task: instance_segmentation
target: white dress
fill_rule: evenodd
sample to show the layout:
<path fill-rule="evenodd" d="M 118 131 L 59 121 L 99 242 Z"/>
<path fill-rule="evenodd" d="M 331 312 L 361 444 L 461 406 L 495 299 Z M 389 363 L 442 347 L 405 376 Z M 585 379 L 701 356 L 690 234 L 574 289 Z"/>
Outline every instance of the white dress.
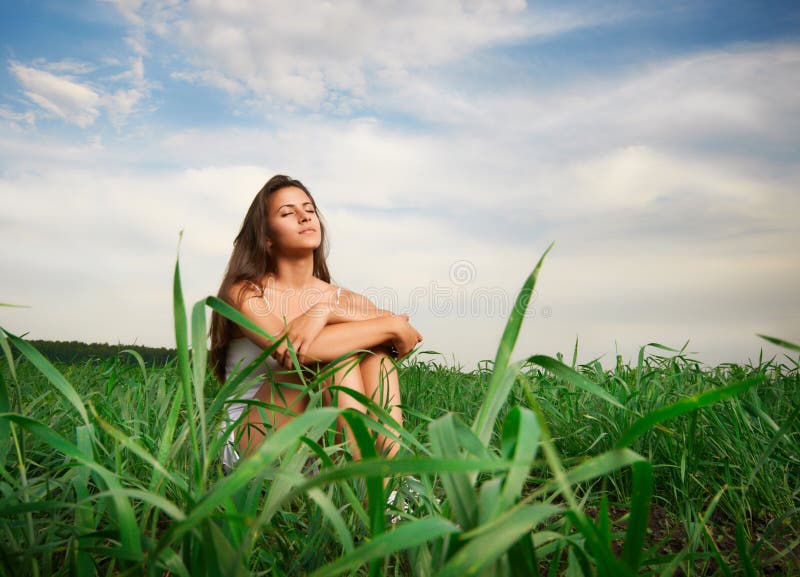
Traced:
<path fill-rule="evenodd" d="M 228 344 L 225 378 L 227 380 L 236 368 L 243 368 L 263 353 L 263 349 L 244 336 L 230 340 Z M 261 387 L 271 371 L 279 371 L 283 369 L 273 357 L 268 357 L 266 361 L 258 365 L 248 378 L 254 383 L 244 394 L 229 398 L 245 399 L 252 399 Z M 239 458 L 239 454 L 235 449 L 234 430 L 230 434 L 223 452 L 223 463 L 228 467 L 232 467 Z M 227 407 L 227 422 L 224 426 L 226 427 L 237 420 L 250 405 L 243 403 L 229 403 Z"/>

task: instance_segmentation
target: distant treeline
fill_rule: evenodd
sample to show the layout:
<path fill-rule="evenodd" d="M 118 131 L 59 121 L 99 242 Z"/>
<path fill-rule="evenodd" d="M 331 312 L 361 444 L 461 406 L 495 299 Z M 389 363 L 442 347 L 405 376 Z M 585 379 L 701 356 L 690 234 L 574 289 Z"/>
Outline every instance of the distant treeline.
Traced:
<path fill-rule="evenodd" d="M 135 345 L 112 345 L 104 343 L 87 343 L 76 341 L 59 341 L 31 340 L 27 341 L 52 362 L 75 363 L 81 363 L 91 359 L 105 359 L 115 357 L 119 355 L 120 351 L 128 349 L 137 351 L 148 365 L 162 365 L 174 359 L 176 355 L 176 349 L 147 347 Z M 133 356 L 127 354 L 118 356 L 122 361 L 135 362 Z"/>

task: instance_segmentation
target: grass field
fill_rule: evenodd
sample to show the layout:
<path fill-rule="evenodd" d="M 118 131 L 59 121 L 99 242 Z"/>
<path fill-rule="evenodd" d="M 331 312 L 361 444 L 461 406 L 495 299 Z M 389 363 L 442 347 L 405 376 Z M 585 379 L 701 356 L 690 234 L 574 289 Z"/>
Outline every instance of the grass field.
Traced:
<path fill-rule="evenodd" d="M 420 355 L 399 365 L 407 418 L 398 435 L 402 454 L 389 462 L 376 455 L 372 432 L 397 428 L 382 408 L 372 403 L 376 417 L 320 406 L 319 375 L 306 384 L 312 408 L 278 431 L 226 476 L 220 462 L 225 398 L 247 388 L 246 371 L 220 388 L 206 372 L 206 306 L 244 322 L 232 309 L 212 297 L 196 304 L 187 322 L 177 265 L 175 272 L 175 324 L 178 361 L 149 367 L 134 353 L 78 365 L 53 365 L 21 338 L 0 332 L 6 362 L 0 371 L 0 440 L 3 458 L 0 501 L 0 570 L 6 575 L 315 575 L 718 575 L 800 574 L 800 382 L 797 346 L 784 341 L 786 355 L 752 365 L 730 364 L 706 368 L 682 353 L 651 343 L 630 364 L 619 358 L 615 369 L 603 370 L 599 363 L 577 364 L 577 351 L 556 359 L 536 354 L 513 364 L 510 357 L 542 260 L 521 289 L 495 359 L 468 373 L 436 362 L 436 356 Z M 335 444 L 334 424 L 340 414 L 348 421 L 364 459 L 353 463 L 344 446 Z M 399 498 L 387 508 L 386 494 L 396 488 Z"/>

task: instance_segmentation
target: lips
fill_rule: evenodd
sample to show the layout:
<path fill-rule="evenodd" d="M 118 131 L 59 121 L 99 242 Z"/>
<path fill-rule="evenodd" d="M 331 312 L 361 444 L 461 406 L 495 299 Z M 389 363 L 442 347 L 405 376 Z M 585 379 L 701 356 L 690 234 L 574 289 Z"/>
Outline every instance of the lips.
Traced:
<path fill-rule="evenodd" d="M 314 228 L 307 228 L 300 231 L 299 230 L 299 234 L 304 234 L 316 232 L 316 229 Z"/>

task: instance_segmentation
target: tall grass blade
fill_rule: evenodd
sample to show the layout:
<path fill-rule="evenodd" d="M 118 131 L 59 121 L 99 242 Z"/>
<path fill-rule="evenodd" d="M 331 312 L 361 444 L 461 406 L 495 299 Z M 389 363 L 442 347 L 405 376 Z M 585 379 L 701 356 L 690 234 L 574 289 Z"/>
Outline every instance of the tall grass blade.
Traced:
<path fill-rule="evenodd" d="M 206 537 L 204 549 L 207 553 L 206 557 L 208 574 L 229 577 L 248 577 L 250 573 L 247 567 L 243 564 L 241 553 L 233 549 L 218 525 L 211 520 L 203 524 L 204 533 Z"/>
<path fill-rule="evenodd" d="M 187 493 L 189 489 L 184 480 L 176 476 L 154 457 L 141 445 L 100 417 L 94 408 L 94 406 L 90 406 L 93 415 L 102 429 L 114 439 L 121 446 L 126 448 L 145 462 L 151 465 L 155 472 L 165 477 L 178 488 Z"/>
<path fill-rule="evenodd" d="M 395 440 L 402 449 L 412 451 L 411 447 L 422 453 L 429 453 L 429 449 L 412 435 L 409 431 L 405 430 L 391 415 L 388 411 L 373 399 L 355 390 L 345 387 L 337 385 L 329 385 L 326 389 L 332 392 L 337 391 L 343 392 L 364 406 L 378 420 L 370 420 L 365 423 L 369 428 L 379 433 L 383 434 L 388 438 Z"/>
<path fill-rule="evenodd" d="M 528 409 L 516 407 L 509 412 L 504 425 L 502 443 L 504 457 L 512 462 L 511 466 L 504 481 L 500 497 L 497 502 L 493 517 L 508 509 L 519 499 L 537 452 L 540 435 L 540 429 L 536 415 Z"/>
<path fill-rule="evenodd" d="M 119 352 L 120 356 L 124 353 L 128 354 L 134 358 L 138 365 L 142 374 L 142 384 L 147 385 L 147 371 L 146 364 L 141 354 L 137 351 L 133 349 L 124 349 Z"/>
<path fill-rule="evenodd" d="M 638 462 L 644 461 L 644 457 L 628 449 L 614 449 L 590 459 L 565 472 L 563 478 L 556 478 L 547 482 L 528 496 L 532 498 L 550 492 L 560 487 L 563 492 L 573 485 L 608 475 L 615 471 Z"/>
<path fill-rule="evenodd" d="M 796 351 L 800 351 L 800 345 L 781 339 L 774 337 L 758 334 L 759 337 L 771 343 L 781 347 Z"/>
<path fill-rule="evenodd" d="M 75 561 L 76 574 L 82 576 L 96 576 L 96 568 L 91 556 L 86 550 L 91 548 L 96 540 L 85 537 L 77 541 L 77 553 Z M 77 475 L 72 484 L 76 497 L 76 501 L 80 503 L 87 503 L 90 497 L 88 489 L 91 469 L 85 465 L 80 467 Z M 76 508 L 74 520 L 75 525 L 85 535 L 96 530 L 94 510 L 86 506 Z M 83 425 L 76 428 L 77 449 L 82 452 L 87 460 L 93 459 L 91 434 L 87 426 Z"/>
<path fill-rule="evenodd" d="M 782 439 L 787 439 L 787 433 L 796 426 L 797 420 L 800 415 L 800 406 L 797 406 L 787 418 L 785 423 L 777 430 L 767 445 L 763 450 L 756 464 L 753 468 L 748 478 L 745 488 L 746 491 L 754 482 L 760 469 L 766 464 L 770 456 Z"/>
<path fill-rule="evenodd" d="M 134 512 L 129 501 L 125 496 L 116 475 L 84 454 L 80 449 L 37 420 L 21 415 L 10 413 L 0 414 L 0 419 L 7 419 L 17 423 L 58 451 L 90 469 L 99 476 L 108 487 L 110 496 L 116 511 L 122 549 L 118 553 L 122 558 L 141 559 L 142 550 L 139 539 L 139 532 Z"/>
<path fill-rule="evenodd" d="M 722 496 L 727 489 L 727 484 L 723 486 L 714 497 L 703 515 L 698 515 L 699 523 L 706 538 L 709 544 L 712 555 L 716 560 L 718 565 L 718 569 L 726 577 L 732 577 L 732 573 L 728 565 L 722 556 L 716 541 L 708 525 L 710 519 Z"/>
<path fill-rule="evenodd" d="M 508 552 L 508 560 L 510 568 L 510 577 L 539 577 L 538 559 L 534 548 L 531 536 L 524 533 L 517 542 L 512 545 Z"/>
<path fill-rule="evenodd" d="M 22 339 L 6 331 L 4 331 L 10 341 L 48 380 L 67 400 L 77 411 L 85 425 L 90 426 L 87 412 L 84 403 L 74 388 L 58 370 L 34 347 Z"/>
<path fill-rule="evenodd" d="M 368 502 L 371 532 L 375 535 L 384 531 L 384 514 L 385 504 L 382 481 L 380 475 L 370 475 L 365 478 L 367 488 Z M 342 416 L 350 427 L 362 457 L 366 460 L 377 459 L 378 455 L 374 440 L 364 423 L 365 415 L 352 409 L 342 410 Z"/>
<path fill-rule="evenodd" d="M 448 501 L 456 521 L 463 530 L 468 530 L 474 527 L 477 521 L 478 504 L 471 480 L 468 474 L 459 472 L 448 472 L 441 475 L 443 485 L 448 497 Z M 455 417 L 451 412 L 444 416 L 431 422 L 429 426 L 429 434 L 434 455 L 446 459 L 455 459 L 462 458 L 462 452 L 458 442 L 455 423 Z"/>
<path fill-rule="evenodd" d="M 354 549 L 354 543 L 352 535 L 344 519 L 328 494 L 318 488 L 313 488 L 308 490 L 308 495 L 317 505 L 326 517 L 336 532 L 343 547 L 346 553 L 351 553 Z"/>
<path fill-rule="evenodd" d="M 598 527 L 594 526 L 583 512 L 574 508 L 565 513 L 570 518 L 585 540 L 584 547 L 573 547 L 568 550 L 574 557 L 571 563 L 573 571 L 580 569 L 582 575 L 594 575 L 596 571 L 592 570 L 587 554 L 591 556 L 597 566 L 596 575 L 620 577 L 635 577 L 637 573 L 629 569 L 627 565 L 613 555 L 606 538 Z"/>
<path fill-rule="evenodd" d="M 641 461 L 633 464 L 633 488 L 631 499 L 630 511 L 623 550 L 622 558 L 633 572 L 638 571 L 649 519 L 650 507 L 653 491 L 653 467 L 648 461 Z"/>
<path fill-rule="evenodd" d="M 516 507 L 511 515 L 505 517 L 501 525 L 494 525 L 491 531 L 479 533 L 460 548 L 438 574 L 438 577 L 457 577 L 477 575 L 491 563 L 495 561 L 522 537 L 532 531 L 535 526 L 559 511 L 556 506 L 539 504 Z M 467 538 L 466 534 L 461 538 Z"/>
<path fill-rule="evenodd" d="M 682 415 L 738 395 L 744 392 L 754 385 L 766 379 L 762 374 L 744 380 L 738 383 L 685 398 L 671 405 L 657 409 L 635 421 L 627 431 L 623 433 L 616 445 L 619 448 L 628 446 L 639 437 L 657 425 L 677 416 Z"/>
<path fill-rule="evenodd" d="M 466 459 L 462 456 L 456 458 L 436 458 L 398 457 L 391 459 L 380 459 L 356 461 L 335 469 L 324 469 L 298 486 L 288 495 L 287 500 L 306 492 L 309 488 L 318 487 L 333 482 L 375 475 L 384 477 L 394 475 L 423 474 L 433 474 L 447 472 L 464 472 L 473 471 L 500 472 L 508 470 L 510 463 L 496 459 Z"/>
<path fill-rule="evenodd" d="M 239 462 L 231 474 L 225 477 L 192 508 L 185 521 L 176 524 L 167 530 L 159 544 L 159 551 L 173 541 L 190 531 L 198 524 L 214 513 L 215 509 L 252 480 L 259 477 L 276 459 L 293 445 L 297 443 L 308 429 L 330 426 L 341 411 L 333 408 L 319 408 L 307 411 L 273 433 L 267 442 L 263 442 L 245 459 Z"/>
<path fill-rule="evenodd" d="M 543 355 L 535 355 L 528 358 L 527 362 L 533 363 L 542 367 L 573 385 L 622 409 L 626 409 L 623 405 L 607 391 L 589 380 L 581 374 L 553 358 Z"/>
<path fill-rule="evenodd" d="M 207 363 L 206 322 L 204 301 L 198 301 L 194 306 L 192 312 L 192 379 L 194 387 L 195 401 L 200 424 L 201 452 L 203 474 L 201 488 L 205 488 L 209 457 L 207 445 L 207 431 L 205 409 L 205 400 L 204 391 Z"/>
<path fill-rule="evenodd" d="M 436 517 L 429 517 L 407 524 L 398 526 L 395 530 L 380 535 L 357 548 L 352 552 L 312 573 L 309 577 L 329 577 L 341 575 L 354 570 L 363 565 L 375 560 L 379 561 L 394 553 L 412 548 L 457 532 L 458 528 L 450 522 L 442 518 Z"/>
<path fill-rule="evenodd" d="M 535 267 L 526 280 L 517 296 L 499 345 L 494 364 L 494 368 L 487 387 L 486 398 L 475 419 L 473 429 L 485 445 L 489 443 L 495 421 L 513 385 L 516 374 L 508 375 L 509 360 L 518 336 L 527 307 L 535 286 L 539 271 L 546 256 L 553 247 L 552 242 L 539 260 Z M 515 367 L 518 373 L 521 363 L 516 363 Z"/>
<path fill-rule="evenodd" d="M 757 573 L 753 565 L 747 542 L 743 525 L 741 521 L 737 521 L 736 526 L 736 544 L 739 555 L 739 561 L 744 573 L 747 577 L 756 577 Z"/>
<path fill-rule="evenodd" d="M 189 357 L 188 330 L 186 312 L 182 290 L 179 259 L 176 259 L 173 282 L 173 301 L 174 323 L 179 378 L 183 391 L 183 395 L 187 410 L 187 421 L 190 433 L 192 456 L 194 486 L 200 485 L 201 469 L 201 460 L 195 421 L 195 405 L 193 401 L 190 364 Z"/>
<path fill-rule="evenodd" d="M 0 420 L 0 458 L 4 462 L 11 442 L 10 427 L 10 423 L 5 420 Z M 0 413 L 7 413 L 11 411 L 10 402 L 8 391 L 2 371 L 0 371 Z"/>
<path fill-rule="evenodd" d="M 183 388 L 177 388 L 172 399 L 172 403 L 170 409 L 163 431 L 157 456 L 157 460 L 162 466 L 166 464 L 173 446 L 174 435 L 177 427 L 177 423 L 183 399 Z M 163 475 L 158 468 L 154 468 L 149 487 L 151 491 L 155 490 L 161 480 Z"/>
<path fill-rule="evenodd" d="M 204 301 L 206 305 L 226 318 L 234 322 L 241 327 L 245 328 L 271 341 L 276 346 L 286 338 L 285 336 L 279 339 L 267 333 L 260 327 L 236 309 L 224 301 L 216 297 L 209 296 Z"/>
<path fill-rule="evenodd" d="M 16 369 L 12 352 L 10 346 L 8 342 L 8 338 L 7 334 L 4 329 L 0 328 L 0 347 L 3 351 L 7 362 L 12 379 L 16 382 L 17 380 Z"/>

